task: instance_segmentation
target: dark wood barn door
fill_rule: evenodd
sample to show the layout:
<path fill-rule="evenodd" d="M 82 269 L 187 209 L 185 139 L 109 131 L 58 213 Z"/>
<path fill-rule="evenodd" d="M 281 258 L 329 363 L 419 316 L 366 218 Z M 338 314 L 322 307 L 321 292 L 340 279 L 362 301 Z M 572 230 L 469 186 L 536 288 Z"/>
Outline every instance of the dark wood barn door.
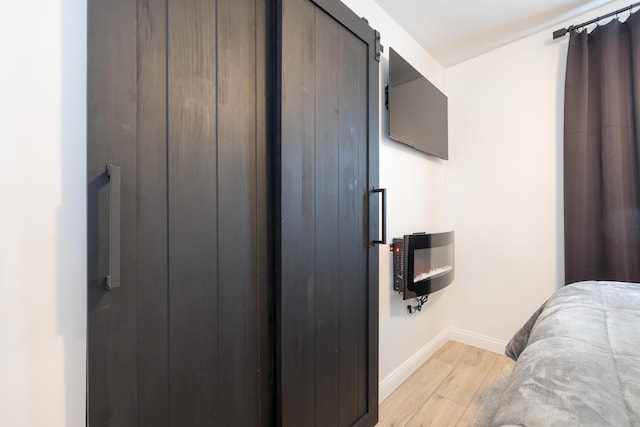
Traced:
<path fill-rule="evenodd" d="M 284 426 L 330 426 L 373 425 L 377 422 L 378 374 L 378 248 L 371 244 L 378 234 L 378 203 L 371 191 L 378 183 L 378 72 L 376 32 L 338 1 L 283 0 L 281 31 L 282 49 L 280 62 L 282 81 L 279 220 L 279 290 L 278 363 L 279 419 Z"/>
<path fill-rule="evenodd" d="M 88 22 L 88 256 L 88 425 L 93 426 L 250 426 L 271 425 L 274 418 L 273 337 L 271 237 L 268 225 L 267 80 L 266 6 L 264 0 L 90 0 Z M 120 264 L 120 286 L 107 291 L 104 277 L 116 278 L 117 260 Z M 113 173 L 110 180 L 105 170 L 107 163 L 120 167 L 121 184 Z M 121 253 L 111 254 L 111 272 L 109 265 L 110 249 L 119 248 Z M 110 220 L 110 215 L 118 217 L 120 229 Z"/>
<path fill-rule="evenodd" d="M 370 243 L 378 234 L 378 201 L 370 191 L 378 185 L 378 73 L 376 32 L 337 0 L 88 0 L 88 421 L 89 426 L 369 426 L 377 422 L 378 352 L 378 249 Z"/>

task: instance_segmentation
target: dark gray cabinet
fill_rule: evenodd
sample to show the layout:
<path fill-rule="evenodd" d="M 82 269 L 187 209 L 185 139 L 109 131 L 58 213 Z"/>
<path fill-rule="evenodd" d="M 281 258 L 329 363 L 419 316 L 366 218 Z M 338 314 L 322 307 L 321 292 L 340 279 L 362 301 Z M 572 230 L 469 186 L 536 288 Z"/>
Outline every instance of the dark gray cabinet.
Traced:
<path fill-rule="evenodd" d="M 377 237 L 377 200 L 370 192 L 377 185 L 378 73 L 375 32 L 338 1 L 285 0 L 275 3 L 264 0 L 91 0 L 88 4 L 88 398 L 87 419 L 90 426 L 168 426 L 373 425 L 377 418 L 377 249 L 370 242 Z M 113 213 L 107 164 L 120 166 L 120 232 L 115 241 L 109 223 Z M 119 239 L 120 287 L 108 291 L 105 286 L 110 251 Z"/>

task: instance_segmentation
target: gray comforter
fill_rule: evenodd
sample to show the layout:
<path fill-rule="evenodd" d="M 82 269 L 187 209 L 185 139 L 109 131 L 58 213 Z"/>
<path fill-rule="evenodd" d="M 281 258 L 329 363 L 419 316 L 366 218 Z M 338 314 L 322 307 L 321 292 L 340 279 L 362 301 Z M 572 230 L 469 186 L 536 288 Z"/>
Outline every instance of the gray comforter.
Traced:
<path fill-rule="evenodd" d="M 518 360 L 490 425 L 495 426 L 513 425 L 533 427 L 542 426 L 640 426 L 640 284 L 590 281 L 572 284 L 559 290 L 542 306 L 509 343 L 506 354 Z"/>

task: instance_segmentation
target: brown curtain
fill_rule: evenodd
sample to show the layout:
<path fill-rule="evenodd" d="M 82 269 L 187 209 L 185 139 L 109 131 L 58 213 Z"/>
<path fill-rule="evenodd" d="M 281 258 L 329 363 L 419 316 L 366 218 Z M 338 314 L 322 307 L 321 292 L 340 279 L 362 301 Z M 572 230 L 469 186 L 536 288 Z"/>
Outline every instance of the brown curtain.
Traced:
<path fill-rule="evenodd" d="M 564 171 L 565 257 L 565 283 L 583 280 L 614 280 L 640 282 L 640 18 L 640 14 L 634 14 L 624 23 L 615 20 L 604 26 L 598 27 L 589 34 L 572 32 L 570 36 L 565 86 Z"/>

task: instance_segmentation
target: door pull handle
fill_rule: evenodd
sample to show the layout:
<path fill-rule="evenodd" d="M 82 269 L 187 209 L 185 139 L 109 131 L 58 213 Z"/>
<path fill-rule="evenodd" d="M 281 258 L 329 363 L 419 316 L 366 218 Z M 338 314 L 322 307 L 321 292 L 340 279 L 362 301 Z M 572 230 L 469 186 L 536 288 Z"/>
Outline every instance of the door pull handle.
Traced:
<path fill-rule="evenodd" d="M 109 201 L 109 272 L 105 279 L 105 288 L 110 291 L 120 287 L 120 279 L 121 233 L 121 167 L 111 164 L 107 164 L 106 169 L 106 173 L 110 180 Z"/>
<path fill-rule="evenodd" d="M 381 188 L 377 189 L 373 189 L 372 192 L 375 193 L 382 193 L 382 212 L 381 216 L 382 224 L 382 236 L 380 240 L 374 240 L 371 242 L 375 245 L 376 244 L 386 244 L 387 235 L 386 200 L 386 188 Z"/>

